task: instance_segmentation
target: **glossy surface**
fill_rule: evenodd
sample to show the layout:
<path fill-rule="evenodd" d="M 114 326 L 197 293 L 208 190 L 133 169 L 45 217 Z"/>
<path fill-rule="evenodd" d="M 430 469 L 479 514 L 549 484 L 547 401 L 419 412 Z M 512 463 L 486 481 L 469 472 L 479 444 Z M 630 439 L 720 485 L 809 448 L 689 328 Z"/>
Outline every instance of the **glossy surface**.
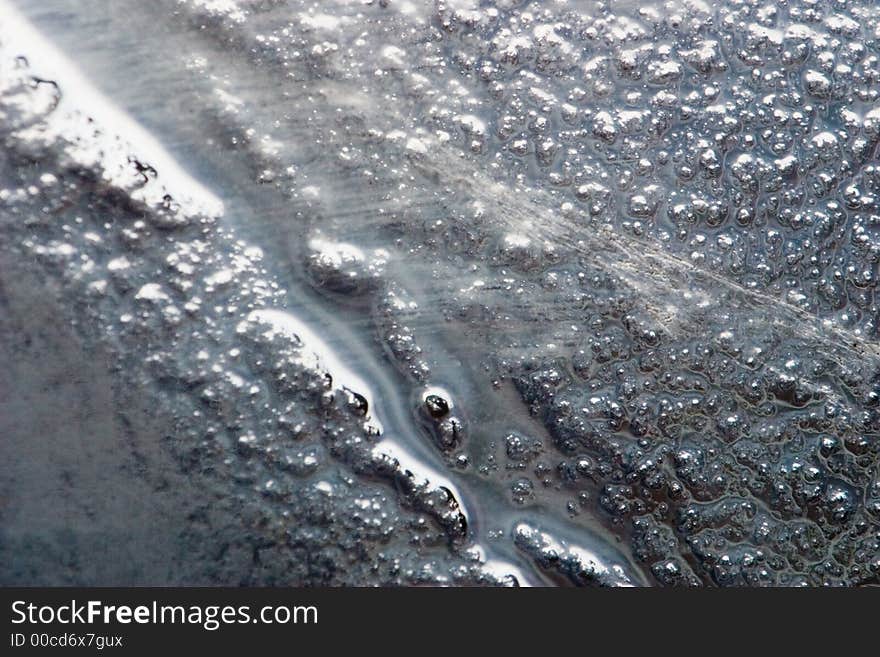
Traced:
<path fill-rule="evenodd" d="M 880 179 L 880 19 L 872 2 L 448 2 L 46 2 L 2 7 L 0 220 L 4 351 L 8 359 L 4 419 L 2 581 L 107 583 L 731 585 L 876 584 L 880 565 L 880 481 L 876 299 Z M 120 541 L 116 519 L 134 507 L 155 520 L 163 556 L 146 560 L 147 542 L 129 542 L 135 568 L 96 574 L 84 534 Z M 125 491 L 119 505 L 41 515 L 26 499 L 93 499 L 92 491 Z M 104 465 L 95 472 L 81 462 L 85 434 L 98 436 Z M 47 570 L 38 544 L 69 553 L 72 566 Z M 95 373 L 77 385 L 43 383 L 86 366 Z M 65 430 L 77 394 L 95 402 Z"/>

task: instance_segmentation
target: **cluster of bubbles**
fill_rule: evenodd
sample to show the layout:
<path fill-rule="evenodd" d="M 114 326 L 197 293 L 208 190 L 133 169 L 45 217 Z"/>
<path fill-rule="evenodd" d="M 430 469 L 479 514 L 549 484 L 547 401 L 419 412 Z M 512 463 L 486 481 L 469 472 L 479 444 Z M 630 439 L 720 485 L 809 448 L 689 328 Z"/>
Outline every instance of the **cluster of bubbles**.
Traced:
<path fill-rule="evenodd" d="M 880 220 L 880 16 L 870 0 L 579 2 L 477 1 L 316 3 L 172 3 L 185 19 L 178 28 L 207 54 L 194 68 L 196 84 L 224 80 L 202 112 L 249 162 L 254 183 L 285 200 L 291 229 L 281 240 L 297 275 L 379 346 L 399 377 L 414 425 L 456 477 L 487 498 L 504 496 L 485 536 L 509 544 L 550 580 L 577 584 L 764 585 L 875 584 L 880 573 L 880 385 L 876 291 Z M 47 266 L 108 298 L 120 321 L 97 321 L 121 341 L 139 331 L 138 345 L 157 341 L 149 375 L 213 409 L 190 428 L 232 436 L 230 445 L 193 439 L 213 465 L 232 445 L 252 473 L 286 469 L 313 478 L 306 460 L 337 459 L 358 476 L 384 470 L 360 454 L 371 439 L 362 399 L 324 385 L 291 342 L 250 314 L 284 300 L 231 234 L 203 219 L 184 223 L 155 203 L 142 217 L 91 231 L 104 241 L 111 229 L 121 245 L 99 277 L 98 242 L 48 221 L 31 245 Z M 385 510 L 398 523 L 431 522 L 422 539 L 371 518 L 375 542 L 403 536 L 428 550 L 446 542 L 458 559 L 474 531 L 437 487 L 414 491 L 392 464 L 384 474 L 421 515 Z M 2 192 L 4 202 L 32 218 L 45 201 L 39 182 L 25 181 Z M 596 529 L 628 546 L 632 569 L 608 565 Z M 104 211 L 128 207 L 131 191 L 101 195 Z M 234 323 L 237 356 L 201 342 L 191 322 L 225 350 Z M 312 442 L 279 449 L 278 426 Z M 271 495 L 302 495 L 299 480 L 285 488 L 275 475 Z M 232 68 L 217 54 L 231 48 L 245 56 Z M 181 341 L 179 350 L 161 357 L 169 332 Z M 76 180 L 78 198 L 104 188 Z M 266 80 L 266 90 L 250 93 L 252 78 Z M 340 519 L 336 543 L 354 526 Z M 287 396 L 311 400 L 287 410 Z M 204 362 L 179 357 L 206 351 Z"/>
<path fill-rule="evenodd" d="M 440 2 L 409 47 L 411 64 L 385 67 L 384 88 L 406 108 L 392 115 L 402 148 L 352 142 L 347 152 L 362 150 L 361 162 L 394 162 L 418 181 L 407 185 L 418 192 L 388 195 L 379 229 L 402 229 L 406 249 L 398 259 L 435 257 L 429 268 L 399 267 L 400 286 L 420 270 L 434 279 L 426 296 L 435 323 L 421 329 L 424 344 L 452 317 L 469 338 L 482 340 L 497 386 L 511 380 L 547 435 L 473 436 L 496 449 L 476 465 L 488 480 L 507 482 L 515 505 L 558 508 L 574 522 L 597 513 L 630 544 L 635 557 L 658 584 L 848 584 L 876 581 L 880 568 L 876 322 L 878 188 L 877 145 L 880 140 L 880 23 L 869 2 L 666 3 L 663 7 L 595 2 L 588 8 L 523 3 Z M 361 77 L 372 61 L 356 69 L 339 48 L 335 68 Z M 438 204 L 425 209 L 419 195 Z"/>
<path fill-rule="evenodd" d="M 221 581 L 256 584 L 457 583 L 507 584 L 510 578 L 489 574 L 469 547 L 466 517 L 452 491 L 412 473 L 391 453 L 376 448 L 382 439 L 365 395 L 335 379 L 316 343 L 285 324 L 286 293 L 261 264 L 265 255 L 187 199 L 176 200 L 163 186 L 155 169 L 138 161 L 116 137 L 102 133 L 88 118 L 59 110 L 60 88 L 33 75 L 24 60 L 5 58 L 0 79 L 0 138 L 2 142 L 2 256 L 10 269 L 40 274 L 66 314 L 55 319 L 76 326 L 86 348 L 109 354 L 119 387 L 137 391 L 144 408 L 169 419 L 171 428 L 162 440 L 182 470 L 206 491 L 216 532 L 232 523 L 235 545 L 221 548 L 213 566 Z M 357 266 L 348 251 L 327 256 L 335 263 Z M 315 272 L 327 272 L 326 259 L 315 260 Z M 236 560 L 241 552 L 251 555 L 245 568 Z"/>

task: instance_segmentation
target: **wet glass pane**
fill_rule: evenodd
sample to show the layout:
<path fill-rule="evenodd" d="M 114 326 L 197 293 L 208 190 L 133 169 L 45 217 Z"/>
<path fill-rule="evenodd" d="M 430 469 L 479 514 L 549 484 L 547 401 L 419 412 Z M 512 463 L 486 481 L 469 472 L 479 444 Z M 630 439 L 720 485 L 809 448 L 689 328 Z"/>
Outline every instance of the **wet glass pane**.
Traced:
<path fill-rule="evenodd" d="M 880 12 L 872 0 L 709 1 L 341 0 L 2 0 L 0 18 L 0 584 L 111 584 L 740 586 L 877 584 L 880 571 L 880 391 L 877 286 L 880 243 Z"/>

